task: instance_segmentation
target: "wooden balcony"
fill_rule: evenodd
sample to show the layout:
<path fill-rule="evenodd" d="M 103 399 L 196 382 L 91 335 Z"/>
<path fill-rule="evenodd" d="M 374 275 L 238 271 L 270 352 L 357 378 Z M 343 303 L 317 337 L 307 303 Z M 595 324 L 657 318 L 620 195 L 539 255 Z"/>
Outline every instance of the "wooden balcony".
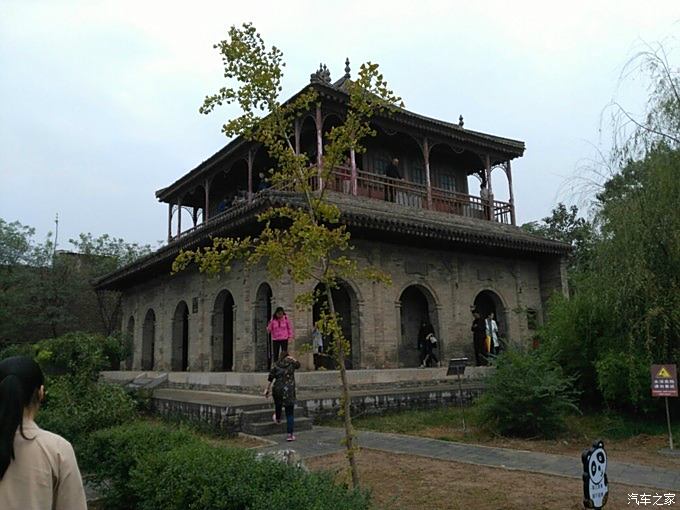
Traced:
<path fill-rule="evenodd" d="M 488 220 L 493 220 L 501 223 L 512 224 L 512 204 L 495 200 L 491 203 L 483 198 L 433 187 L 428 198 L 428 186 L 403 180 L 395 179 L 382 175 L 357 170 L 356 189 L 352 189 L 351 168 L 340 167 L 332 173 L 329 182 L 325 183 L 327 189 L 332 191 L 385 201 L 390 201 L 408 207 L 413 207 L 432 210 L 450 214 Z"/>
<path fill-rule="evenodd" d="M 350 168 L 338 167 L 332 174 L 328 182 L 324 183 L 327 190 L 374 200 L 389 201 L 404 206 L 431 210 L 451 214 L 508 224 L 512 224 L 513 217 L 512 204 L 495 200 L 491 202 L 480 197 L 432 187 L 429 196 L 427 186 L 378 174 L 357 170 L 356 184 L 354 190 L 352 181 Z M 207 223 L 198 223 L 174 235 L 169 234 L 168 242 L 172 242 L 190 233 L 203 228 Z M 238 204 L 249 200 L 243 199 L 236 204 L 219 213 L 208 218 L 208 224 L 233 210 Z M 315 189 L 319 189 L 318 178 L 314 178 L 312 183 Z"/>

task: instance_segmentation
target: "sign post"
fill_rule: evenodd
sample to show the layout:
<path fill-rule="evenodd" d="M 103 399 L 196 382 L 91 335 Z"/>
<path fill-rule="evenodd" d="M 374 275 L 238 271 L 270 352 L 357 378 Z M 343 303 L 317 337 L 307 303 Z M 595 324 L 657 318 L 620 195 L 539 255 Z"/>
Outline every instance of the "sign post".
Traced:
<path fill-rule="evenodd" d="M 671 452 L 674 448 L 668 400 L 668 397 L 678 397 L 677 368 L 676 364 L 651 365 L 652 391 L 652 397 L 664 397 L 669 438 L 669 443 Z"/>
<path fill-rule="evenodd" d="M 462 381 L 461 377 L 464 373 L 465 369 L 468 360 L 467 356 L 462 358 L 454 358 L 450 359 L 446 376 L 457 375 L 458 380 L 459 392 L 459 399 L 461 407 L 463 430 L 464 433 L 466 433 L 466 427 L 464 405 L 463 400 Z"/>

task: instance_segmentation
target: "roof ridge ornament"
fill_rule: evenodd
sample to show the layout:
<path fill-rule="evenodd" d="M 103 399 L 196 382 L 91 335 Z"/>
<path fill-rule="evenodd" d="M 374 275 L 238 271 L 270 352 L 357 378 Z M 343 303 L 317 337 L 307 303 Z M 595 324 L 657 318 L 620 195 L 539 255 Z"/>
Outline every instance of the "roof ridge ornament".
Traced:
<path fill-rule="evenodd" d="M 345 64 L 345 70 L 344 68 L 345 73 L 344 77 L 347 79 L 350 79 L 351 75 L 350 74 L 351 69 L 350 68 L 350 62 L 348 57 L 346 57 Z"/>
<path fill-rule="evenodd" d="M 464 119 L 462 113 L 459 117 L 459 119 L 458 126 L 462 128 L 464 127 Z"/>
<path fill-rule="evenodd" d="M 321 63 L 320 62 L 319 69 L 310 75 L 310 83 L 324 83 L 329 84 L 331 81 L 330 72 L 325 64 Z"/>

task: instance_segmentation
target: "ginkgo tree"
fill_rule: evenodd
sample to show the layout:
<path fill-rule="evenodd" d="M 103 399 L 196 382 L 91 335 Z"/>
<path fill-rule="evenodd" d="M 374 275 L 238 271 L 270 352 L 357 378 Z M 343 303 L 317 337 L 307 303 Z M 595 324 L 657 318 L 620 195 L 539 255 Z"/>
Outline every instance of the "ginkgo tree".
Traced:
<path fill-rule="evenodd" d="M 346 450 L 353 486 L 359 485 L 356 457 L 356 437 L 351 421 L 349 388 L 344 360 L 350 355 L 350 346 L 342 331 L 341 320 L 335 309 L 332 290 L 338 288 L 340 279 L 365 280 L 389 284 L 390 276 L 374 267 L 359 264 L 351 255 L 350 231 L 341 222 L 341 211 L 329 198 L 328 182 L 334 168 L 344 163 L 349 154 L 364 152 L 363 140 L 376 134 L 370 120 L 377 115 L 387 115 L 402 103 L 388 86 L 376 63 L 361 64 L 357 79 L 344 81 L 343 88 L 348 96 L 343 122 L 327 133 L 322 155 L 316 163 L 294 148 L 294 122 L 315 107 L 320 99 L 312 86 L 287 101 L 280 100 L 284 67 L 283 54 L 276 46 L 268 47 L 252 23 L 230 28 L 227 39 L 215 45 L 221 55 L 227 84 L 214 95 L 207 96 L 199 112 L 209 114 L 222 104 L 239 106 L 240 114 L 225 123 L 221 131 L 228 137 L 240 137 L 260 145 L 275 164 L 267 176 L 272 188 L 283 197 L 281 202 L 260 215 L 261 229 L 255 237 L 220 237 L 212 239 L 212 245 L 191 251 L 182 251 L 173 263 L 173 273 L 195 264 L 201 272 L 213 275 L 230 271 L 236 262 L 252 268 L 263 264 L 271 276 L 278 279 L 287 274 L 298 284 L 308 284 L 316 290 L 296 295 L 296 306 L 307 310 L 318 303 L 322 310 L 316 326 L 330 342 L 340 373 L 341 397 L 340 414 L 344 422 Z"/>

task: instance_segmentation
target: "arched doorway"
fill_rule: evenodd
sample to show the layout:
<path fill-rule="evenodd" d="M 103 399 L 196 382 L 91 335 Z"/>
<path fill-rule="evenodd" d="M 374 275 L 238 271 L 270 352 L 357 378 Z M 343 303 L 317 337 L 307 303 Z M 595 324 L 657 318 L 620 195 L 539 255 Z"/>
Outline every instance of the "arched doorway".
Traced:
<path fill-rule="evenodd" d="M 134 317 L 130 316 L 128 320 L 126 331 L 126 343 L 130 346 L 130 350 L 128 355 L 125 361 L 126 370 L 132 370 L 133 364 L 134 342 L 134 330 L 135 324 Z"/>
<path fill-rule="evenodd" d="M 499 331 L 499 336 L 506 338 L 508 333 L 506 312 L 501 298 L 494 292 L 490 290 L 483 290 L 476 295 L 474 302 L 474 307 L 475 311 L 479 312 L 482 318 L 485 320 L 489 313 L 493 313 L 496 319 Z"/>
<path fill-rule="evenodd" d="M 234 300 L 232 294 L 227 290 L 223 290 L 218 295 L 215 301 L 213 312 L 213 326 L 212 349 L 213 361 L 212 365 L 214 371 L 232 371 L 234 362 Z"/>
<path fill-rule="evenodd" d="M 360 348 L 361 347 L 359 325 L 359 315 L 358 304 L 356 294 L 352 288 L 345 282 L 339 280 L 337 288 L 331 290 L 335 310 L 340 318 L 340 323 L 343 334 L 350 346 L 350 352 L 346 360 L 346 368 L 352 369 L 360 366 L 361 355 Z M 315 292 L 319 293 L 319 298 L 313 307 L 313 320 L 315 324 L 321 316 L 321 311 L 327 308 L 327 300 L 325 296 L 325 291 L 323 286 L 320 284 L 315 287 Z M 333 346 L 324 341 L 324 350 L 331 355 Z"/>
<path fill-rule="evenodd" d="M 255 352 L 255 370 L 268 370 L 271 366 L 272 348 L 269 334 L 267 331 L 267 325 L 272 315 L 272 299 L 273 295 L 271 287 L 266 283 L 262 283 L 257 290 L 254 310 L 253 323 L 253 328 Z"/>
<path fill-rule="evenodd" d="M 141 366 L 141 370 L 153 370 L 154 366 L 155 338 L 155 313 L 153 309 L 149 309 L 146 314 L 143 325 L 142 337 Z"/>
<path fill-rule="evenodd" d="M 189 310 L 187 304 L 182 300 L 177 306 L 173 317 L 172 332 L 172 344 L 171 367 L 173 371 L 188 371 L 189 329 Z"/>
<path fill-rule="evenodd" d="M 434 326 L 435 333 L 439 338 L 439 330 L 435 302 L 430 292 L 422 286 L 416 285 L 411 285 L 404 290 L 400 297 L 400 318 L 401 336 L 398 351 L 398 362 L 400 367 L 416 367 L 420 365 L 420 354 L 418 350 L 418 335 L 422 320 L 430 322 Z M 439 347 L 441 350 L 441 341 Z"/>

